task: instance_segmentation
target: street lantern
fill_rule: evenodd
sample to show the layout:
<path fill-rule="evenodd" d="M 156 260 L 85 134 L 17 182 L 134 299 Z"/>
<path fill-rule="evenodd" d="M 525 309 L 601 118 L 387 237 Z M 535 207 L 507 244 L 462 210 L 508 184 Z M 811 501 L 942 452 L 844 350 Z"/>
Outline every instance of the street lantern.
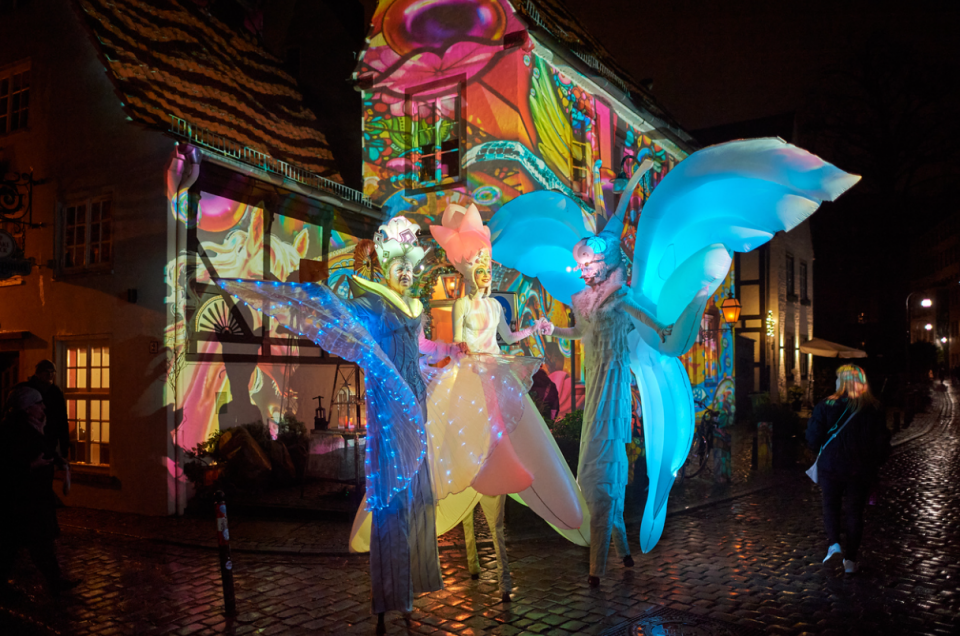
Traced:
<path fill-rule="evenodd" d="M 741 311 L 741 304 L 733 295 L 731 290 L 726 299 L 723 300 L 720 306 L 725 322 L 732 325 L 738 322 Z"/>
<path fill-rule="evenodd" d="M 454 273 L 442 274 L 441 273 L 440 280 L 443 291 L 447 299 L 452 299 L 456 298 L 460 275 L 456 272 L 452 272 Z"/>
<path fill-rule="evenodd" d="M 927 331 L 931 331 L 933 329 L 933 325 L 929 323 L 928 323 L 924 325 L 924 329 Z"/>
<path fill-rule="evenodd" d="M 925 308 L 928 308 L 932 306 L 932 300 L 928 298 L 925 298 L 921 300 L 921 306 Z"/>
<path fill-rule="evenodd" d="M 948 339 L 945 336 L 940 338 L 941 343 L 946 344 Z"/>

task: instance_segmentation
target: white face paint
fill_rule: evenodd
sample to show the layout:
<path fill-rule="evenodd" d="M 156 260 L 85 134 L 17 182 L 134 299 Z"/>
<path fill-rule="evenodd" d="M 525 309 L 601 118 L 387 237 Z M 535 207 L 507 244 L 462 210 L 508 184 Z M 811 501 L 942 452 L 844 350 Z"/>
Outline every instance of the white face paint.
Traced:
<path fill-rule="evenodd" d="M 399 293 L 403 294 L 409 290 L 413 283 L 413 269 L 412 264 L 408 260 L 401 258 L 397 258 L 390 263 L 387 275 L 387 281 L 390 288 Z"/>

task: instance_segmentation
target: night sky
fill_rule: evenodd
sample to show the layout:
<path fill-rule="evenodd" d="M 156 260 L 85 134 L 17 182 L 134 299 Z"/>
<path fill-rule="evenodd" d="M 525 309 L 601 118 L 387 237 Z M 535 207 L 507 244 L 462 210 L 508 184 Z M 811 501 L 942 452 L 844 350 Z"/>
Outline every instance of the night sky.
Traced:
<path fill-rule="evenodd" d="M 565 0 L 586 27 L 636 79 L 654 79 L 654 94 L 688 131 L 797 110 L 823 67 L 861 49 L 871 36 L 916 47 L 920 51 L 960 61 L 960 2 L 886 2 L 874 0 L 811 0 L 784 2 L 777 0 L 744 0 L 721 2 L 702 0 Z"/>

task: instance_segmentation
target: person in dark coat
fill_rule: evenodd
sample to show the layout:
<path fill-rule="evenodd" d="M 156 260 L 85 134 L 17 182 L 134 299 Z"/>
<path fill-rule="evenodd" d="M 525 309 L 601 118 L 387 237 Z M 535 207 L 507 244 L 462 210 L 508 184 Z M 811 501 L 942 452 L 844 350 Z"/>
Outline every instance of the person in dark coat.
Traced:
<path fill-rule="evenodd" d="M 46 415 L 46 424 L 44 434 L 53 448 L 64 458 L 69 458 L 70 436 L 66 401 L 63 391 L 55 384 L 56 376 L 56 367 L 52 361 L 44 359 L 35 366 L 35 374 L 24 383 L 41 394 Z"/>
<path fill-rule="evenodd" d="M 852 574 L 859 570 L 858 554 L 864 528 L 864 512 L 871 490 L 876 482 L 880 468 L 891 453 L 891 437 L 881 405 L 871 393 L 864 371 L 856 365 L 844 365 L 837 370 L 836 392 L 816 405 L 808 424 L 806 436 L 809 447 L 820 454 L 817 464 L 818 482 L 822 490 L 823 516 L 829 547 L 824 563 L 836 555 L 843 555 L 844 572 Z M 846 496 L 847 501 L 846 526 L 846 550 L 842 549 L 840 543 L 842 500 Z"/>
<path fill-rule="evenodd" d="M 544 419 L 553 420 L 556 416 L 560 407 L 559 394 L 555 385 L 543 366 L 534 375 L 532 385 L 530 391 L 530 395 Z"/>
<path fill-rule="evenodd" d="M 4 513 L 0 519 L 0 586 L 6 586 L 18 551 L 23 547 L 28 548 L 33 561 L 44 577 L 50 590 L 57 593 L 74 587 L 78 582 L 64 578 L 57 559 L 55 541 L 60 534 L 56 514 L 56 498 L 52 489 L 55 464 L 63 461 L 52 448 L 44 434 L 45 420 L 44 405 L 40 393 L 23 383 L 14 388 L 8 396 L 0 425 L 0 432 L 3 442 L 0 446 L 0 508 Z"/>

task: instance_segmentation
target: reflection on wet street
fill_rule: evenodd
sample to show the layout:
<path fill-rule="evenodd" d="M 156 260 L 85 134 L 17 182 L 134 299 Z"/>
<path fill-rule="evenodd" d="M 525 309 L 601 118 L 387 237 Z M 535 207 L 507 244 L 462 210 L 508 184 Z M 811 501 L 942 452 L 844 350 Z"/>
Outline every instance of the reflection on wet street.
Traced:
<path fill-rule="evenodd" d="M 454 544 L 440 553 L 447 589 L 418 599 L 410 631 L 419 634 L 535 634 L 599 633 L 658 605 L 776 634 L 958 634 L 960 557 L 960 427 L 950 401 L 928 435 L 899 447 L 883 472 L 876 505 L 868 507 L 861 575 L 845 576 L 839 563 L 821 564 L 825 549 L 818 488 L 801 475 L 783 477 L 779 486 L 669 517 L 662 541 L 651 554 L 636 556 L 633 570 L 612 562 L 598 590 L 587 588 L 587 552 L 550 535 L 508 544 L 515 588 L 513 604 L 499 603 L 491 546 L 481 547 L 482 574 L 479 582 L 470 579 L 463 550 Z M 36 571 L 25 557 L 17 563 L 15 592 L 0 599 L 0 634 L 373 634 L 366 557 L 297 554 L 295 542 L 286 544 L 286 553 L 234 551 L 239 616 L 229 622 L 223 615 L 216 551 L 160 542 L 162 532 L 147 539 L 65 525 L 60 556 L 69 573 L 84 579 L 75 592 L 54 599 L 44 591 Z M 400 616 L 390 616 L 387 633 L 408 633 Z M 237 526 L 236 532 L 267 532 L 252 524 Z M 635 550 L 637 524 L 627 524 Z M 323 535 L 325 521 L 311 524 Z"/>

